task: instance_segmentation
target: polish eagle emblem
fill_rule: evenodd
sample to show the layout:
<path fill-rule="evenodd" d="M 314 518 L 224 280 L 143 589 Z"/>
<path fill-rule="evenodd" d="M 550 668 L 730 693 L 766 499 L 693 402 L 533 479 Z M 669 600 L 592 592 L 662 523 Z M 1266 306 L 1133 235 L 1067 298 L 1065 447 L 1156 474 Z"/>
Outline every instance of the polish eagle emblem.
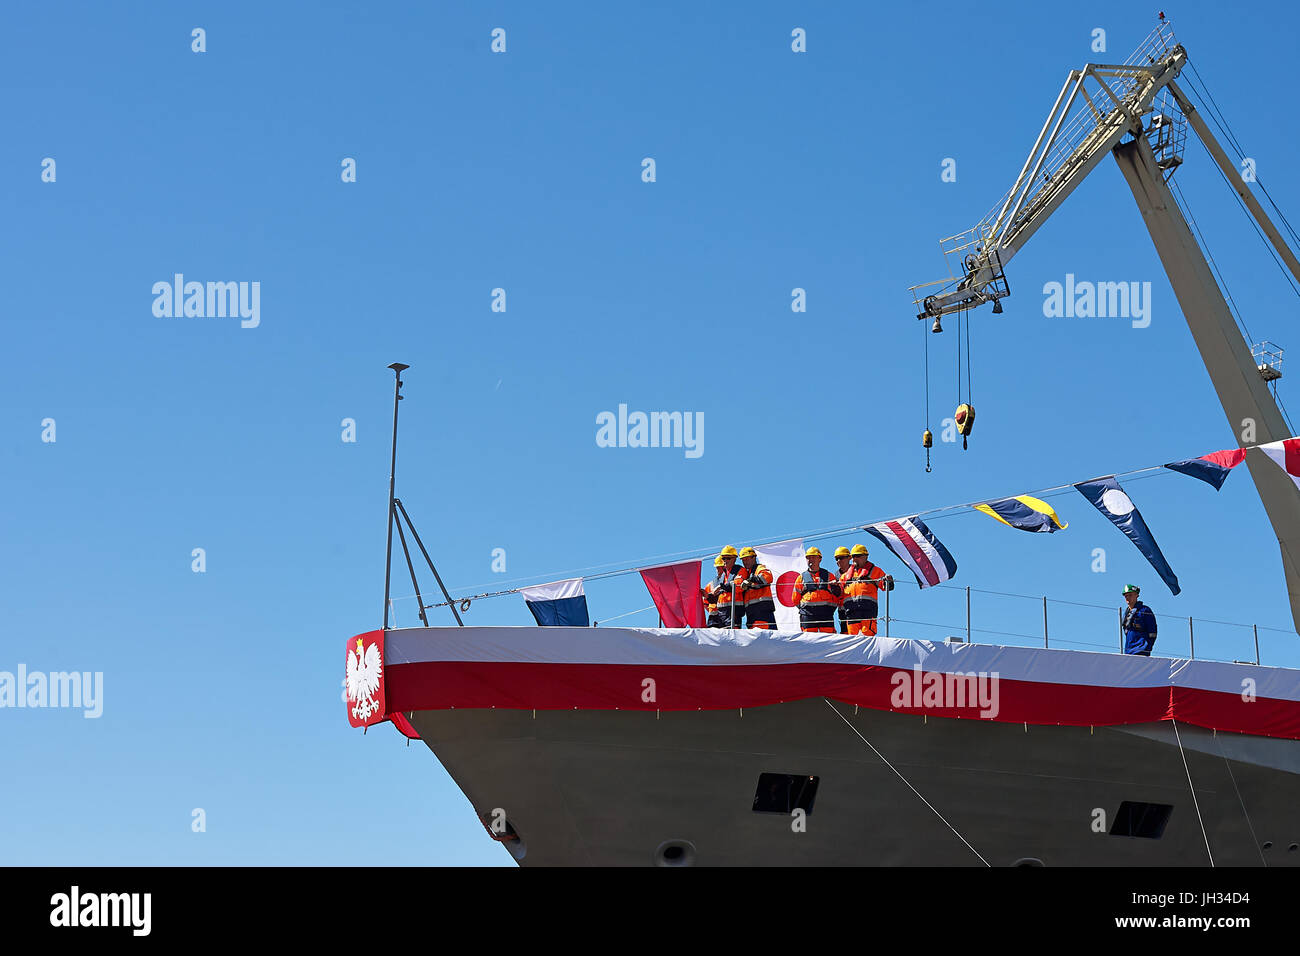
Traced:
<path fill-rule="evenodd" d="M 351 707 L 351 715 L 358 720 L 365 721 L 381 707 L 375 697 L 380 688 L 381 666 L 380 654 L 377 644 L 373 643 L 367 647 L 363 647 L 363 641 L 358 637 L 355 651 L 349 650 L 347 654 L 346 673 L 346 694 Z"/>

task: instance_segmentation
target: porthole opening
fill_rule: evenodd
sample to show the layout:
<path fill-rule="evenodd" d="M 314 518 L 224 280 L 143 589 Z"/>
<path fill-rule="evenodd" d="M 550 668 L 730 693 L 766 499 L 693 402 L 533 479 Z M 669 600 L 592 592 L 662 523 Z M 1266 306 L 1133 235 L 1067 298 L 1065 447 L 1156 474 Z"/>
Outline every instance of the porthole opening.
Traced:
<path fill-rule="evenodd" d="M 696 849 L 690 841 L 680 840 L 670 840 L 660 844 L 655 853 L 655 864 L 660 867 L 688 867 L 694 864 L 696 857 Z"/>

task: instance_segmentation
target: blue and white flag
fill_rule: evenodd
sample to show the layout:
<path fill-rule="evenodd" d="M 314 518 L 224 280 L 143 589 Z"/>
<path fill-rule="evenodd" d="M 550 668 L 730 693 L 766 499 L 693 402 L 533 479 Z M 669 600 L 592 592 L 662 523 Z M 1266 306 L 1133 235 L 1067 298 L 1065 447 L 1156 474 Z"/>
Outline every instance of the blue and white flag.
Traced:
<path fill-rule="evenodd" d="M 521 593 L 539 626 L 575 626 L 586 627 L 590 625 L 582 578 L 576 578 L 521 589 Z"/>
<path fill-rule="evenodd" d="M 1174 594 L 1180 594 L 1180 587 L 1176 576 L 1168 564 L 1140 513 L 1113 475 L 1085 482 L 1073 486 L 1131 540 Z"/>

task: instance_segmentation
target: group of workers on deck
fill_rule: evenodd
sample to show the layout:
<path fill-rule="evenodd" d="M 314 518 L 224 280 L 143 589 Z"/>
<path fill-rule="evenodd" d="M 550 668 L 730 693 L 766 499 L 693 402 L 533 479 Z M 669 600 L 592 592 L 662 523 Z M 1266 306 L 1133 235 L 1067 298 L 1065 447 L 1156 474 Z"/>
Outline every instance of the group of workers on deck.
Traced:
<path fill-rule="evenodd" d="M 810 632 L 835 633 L 837 611 L 841 633 L 868 636 L 877 635 L 878 591 L 894 589 L 893 578 L 868 560 L 868 549 L 861 543 L 852 548 L 840 547 L 834 552 L 838 574 L 821 567 L 822 553 L 817 547 L 809 547 L 805 552 L 808 568 L 795 580 L 792 597 L 799 610 L 801 630 Z M 700 591 L 709 627 L 777 629 L 773 572 L 759 563 L 754 548 L 724 547 L 715 560 L 716 578 Z"/>
<path fill-rule="evenodd" d="M 814 546 L 805 551 L 808 568 L 794 582 L 792 597 L 799 610 L 801 631 L 835 634 L 837 613 L 842 634 L 873 636 L 877 635 L 878 593 L 894 589 L 894 578 L 870 562 L 868 548 L 856 543 L 851 549 L 840 546 L 834 552 L 839 574 L 821 568 L 822 552 Z M 754 548 L 724 547 L 714 562 L 716 577 L 700 591 L 709 628 L 777 629 L 774 574 L 758 561 Z M 1139 588 L 1131 584 L 1123 587 L 1127 608 L 1122 624 L 1125 654 L 1149 657 L 1158 633 L 1154 612 L 1139 600 Z"/>

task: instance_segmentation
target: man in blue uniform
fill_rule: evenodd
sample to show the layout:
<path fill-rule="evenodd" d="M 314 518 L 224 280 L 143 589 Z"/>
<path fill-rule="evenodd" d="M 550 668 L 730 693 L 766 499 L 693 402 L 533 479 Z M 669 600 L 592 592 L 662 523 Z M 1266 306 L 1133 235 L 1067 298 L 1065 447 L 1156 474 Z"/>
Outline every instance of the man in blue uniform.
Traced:
<path fill-rule="evenodd" d="M 1139 600 L 1140 588 L 1128 583 L 1122 591 L 1128 606 L 1123 618 L 1122 628 L 1124 635 L 1124 653 L 1129 655 L 1150 656 L 1157 634 L 1157 626 L 1155 616 L 1151 609 Z"/>

